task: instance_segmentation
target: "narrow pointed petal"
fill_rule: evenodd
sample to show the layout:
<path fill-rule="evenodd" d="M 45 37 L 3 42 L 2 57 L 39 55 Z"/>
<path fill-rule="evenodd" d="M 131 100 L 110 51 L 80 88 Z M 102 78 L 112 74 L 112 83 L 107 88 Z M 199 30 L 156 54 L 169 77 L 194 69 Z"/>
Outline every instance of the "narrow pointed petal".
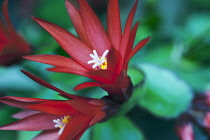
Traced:
<path fill-rule="evenodd" d="M 130 38 L 129 39 L 128 46 L 126 51 L 124 60 L 126 61 L 130 54 L 131 54 L 134 42 L 136 35 L 137 30 L 139 25 L 139 22 L 137 22 L 134 26 L 132 30 L 131 31 Z"/>
<path fill-rule="evenodd" d="M 50 101 L 46 99 L 32 98 L 18 97 L 14 96 L 6 96 L 5 98 L 7 98 L 19 101 L 26 102 L 37 102 L 48 101 Z M 1 97 L 3 98 L 5 97 Z"/>
<path fill-rule="evenodd" d="M 119 50 L 122 33 L 121 26 L 120 16 L 120 12 L 119 7 L 118 0 L 110 0 L 108 1 L 107 18 L 107 29 L 109 38 L 111 42 L 115 49 Z"/>
<path fill-rule="evenodd" d="M 149 41 L 150 37 L 149 37 L 147 38 L 146 38 L 139 42 L 136 46 L 132 51 L 127 60 L 127 63 L 141 48 L 145 45 L 147 45 L 145 44 Z"/>
<path fill-rule="evenodd" d="M 75 60 L 83 66 L 87 68 L 91 68 L 91 66 L 86 63 L 89 61 L 89 56 L 92 52 L 92 49 L 91 49 L 82 42 L 77 38 L 69 32 L 61 27 L 59 26 L 39 18 L 33 17 L 34 20 L 41 26 L 50 33 L 62 48 Z"/>
<path fill-rule="evenodd" d="M 126 100 L 121 89 L 120 88 L 119 86 L 118 88 L 116 84 L 105 84 L 99 87 L 101 87 L 101 88 L 108 92 L 108 93 L 110 97 L 111 98 L 117 101 L 121 101 L 119 102 L 123 101 L 126 101 L 127 99 Z"/>
<path fill-rule="evenodd" d="M 90 126 L 88 125 L 92 118 L 92 116 L 82 115 L 77 115 L 77 117 L 73 118 L 68 124 L 65 128 L 59 140 L 79 140 L 79 139 L 86 129 Z M 80 137 L 78 137 L 79 135 Z"/>
<path fill-rule="evenodd" d="M 85 71 L 86 69 L 80 65 L 75 61 L 73 59 L 58 55 L 46 54 L 42 54 L 44 55 L 29 55 L 22 57 L 29 60 L 38 62 L 47 64 L 52 65 L 58 67 L 67 67 L 72 69 L 73 68 L 74 70 Z"/>
<path fill-rule="evenodd" d="M 40 113 L 41 112 L 29 110 L 24 110 L 22 111 L 12 115 L 13 118 L 22 119 L 32 115 Z"/>
<path fill-rule="evenodd" d="M 11 28 L 12 26 L 9 16 L 8 9 L 8 0 L 5 0 L 2 7 L 2 12 L 4 17 L 7 24 L 7 26 L 8 24 Z"/>
<path fill-rule="evenodd" d="M 54 86 L 48 83 L 32 74 L 26 71 L 22 70 L 21 70 L 23 73 L 36 82 L 41 85 L 55 91 L 60 93 L 60 95 L 69 99 L 73 98 L 74 99 L 78 99 L 79 97 L 78 96 L 69 94 L 62 90 L 61 90 Z"/>
<path fill-rule="evenodd" d="M 72 100 L 68 102 L 71 106 L 79 112 L 87 115 L 91 115 L 96 114 L 100 109 L 101 111 L 101 107 L 100 106 L 96 106 L 92 104 L 90 104 L 86 102 L 80 101 Z"/>
<path fill-rule="evenodd" d="M 115 72 L 117 75 L 122 69 L 122 58 L 119 52 L 120 51 L 115 50 L 117 49 L 112 48 L 109 52 L 107 59 L 108 66 L 107 70 L 109 70 Z"/>
<path fill-rule="evenodd" d="M 75 69 L 71 69 L 62 67 L 53 67 L 55 68 L 51 68 L 47 69 L 50 71 L 57 72 L 68 73 L 75 74 L 83 76 L 90 78 L 99 82 L 106 83 L 112 83 L 114 78 L 117 77 L 114 75 L 116 74 L 109 70 L 100 70 L 84 71 L 75 71 Z"/>
<path fill-rule="evenodd" d="M 0 97 L 0 102 L 5 104 L 19 108 L 25 108 L 26 110 L 25 106 L 28 105 L 44 101 L 47 101 L 43 99 L 29 98 L 15 97 L 9 96 L 7 97 Z"/>
<path fill-rule="evenodd" d="M 33 140 L 46 140 L 46 138 L 50 140 L 58 140 L 59 138 L 58 131 L 60 130 L 56 129 L 52 129 L 54 130 L 47 130 L 40 133 L 39 135 L 32 139 Z"/>
<path fill-rule="evenodd" d="M 96 106 L 101 106 L 105 105 L 105 102 L 103 100 L 99 99 L 94 99 L 89 101 L 88 102 L 88 103 Z"/>
<path fill-rule="evenodd" d="M 81 70 L 80 68 L 80 70 L 73 68 L 75 67 L 70 68 L 64 67 L 52 67 L 54 68 L 49 68 L 46 70 L 54 72 L 67 73 L 75 74 L 88 77 L 87 71 L 88 72 L 87 70 Z"/>
<path fill-rule="evenodd" d="M 133 19 L 135 14 L 138 2 L 138 0 L 136 0 L 136 1 L 128 16 L 125 26 L 125 27 L 122 37 L 121 43 L 120 50 L 122 57 L 123 58 L 124 58 L 127 48 L 128 43 L 130 36 L 130 32 L 132 24 Z"/>
<path fill-rule="evenodd" d="M 86 33 L 84 27 L 80 14 L 79 10 L 69 1 L 67 0 L 65 0 L 65 4 L 69 15 L 71 19 L 75 29 L 78 35 L 82 41 L 86 43 L 90 48 L 91 46 Z"/>
<path fill-rule="evenodd" d="M 109 84 L 114 82 L 117 75 L 113 71 L 107 70 L 91 70 L 93 71 L 89 71 L 88 73 L 90 76 L 89 78 L 93 79 L 101 83 L 105 84 Z"/>
<path fill-rule="evenodd" d="M 75 87 L 74 90 L 79 90 L 90 87 L 100 86 L 102 84 L 95 82 L 86 82 L 81 84 L 80 84 Z"/>
<path fill-rule="evenodd" d="M 72 99 L 86 101 L 90 99 L 86 97 L 83 97 L 75 95 L 70 94 L 62 90 L 61 90 L 54 86 L 48 83 L 32 74 L 26 71 L 22 70 L 21 70 L 23 73 L 36 82 L 41 85 L 55 91 L 60 93 L 59 95 L 68 99 Z"/>
<path fill-rule="evenodd" d="M 122 89 L 123 88 L 128 88 L 130 86 L 131 82 L 129 76 L 128 76 L 126 71 L 124 70 L 123 69 L 117 78 L 116 81 L 116 86 Z"/>
<path fill-rule="evenodd" d="M 77 111 L 71 106 L 66 102 L 68 101 L 46 101 L 48 102 L 44 102 L 32 105 L 27 105 L 26 108 L 29 109 L 38 111 L 47 113 L 56 115 L 60 115 L 65 116 L 72 115 L 72 116 L 77 114 L 79 112 Z"/>
<path fill-rule="evenodd" d="M 44 130 L 53 129 L 54 127 L 53 119 L 59 118 L 58 117 L 58 116 L 50 114 L 42 113 L 38 113 L 40 114 L 36 114 L 25 118 L 13 123 L 11 123 L 7 125 L 2 126 L 1 125 L 0 130 L 14 130 L 31 131 L 35 131 Z"/>
<path fill-rule="evenodd" d="M 85 29 L 89 40 L 93 48 L 98 52 L 99 56 L 103 56 L 102 55 L 105 51 L 110 49 L 111 45 L 111 44 L 107 35 L 103 27 L 103 26 L 97 16 L 94 12 L 89 5 L 86 0 L 78 0 L 79 2 L 80 12 L 83 23 L 85 23 L 84 26 Z"/>
<path fill-rule="evenodd" d="M 97 123 L 106 117 L 108 115 L 103 111 L 101 111 L 97 113 L 91 121 L 89 125 L 90 126 L 91 126 Z"/>

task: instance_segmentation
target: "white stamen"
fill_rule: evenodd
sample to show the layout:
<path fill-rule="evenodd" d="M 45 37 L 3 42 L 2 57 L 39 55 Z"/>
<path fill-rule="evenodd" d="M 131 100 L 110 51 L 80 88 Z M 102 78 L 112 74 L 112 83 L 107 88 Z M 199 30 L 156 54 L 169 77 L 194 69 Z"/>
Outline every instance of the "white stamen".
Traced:
<path fill-rule="evenodd" d="M 69 116 L 63 116 L 65 117 L 61 117 L 61 119 L 54 119 L 53 122 L 57 124 L 53 125 L 55 126 L 53 127 L 60 128 L 59 133 L 58 131 L 58 135 L 61 135 L 67 123 L 70 121 Z"/>
<path fill-rule="evenodd" d="M 108 54 L 109 50 L 107 50 L 103 53 L 102 58 L 106 58 L 104 57 Z"/>
<path fill-rule="evenodd" d="M 64 130 L 64 129 L 66 125 L 65 125 L 61 128 L 60 129 L 58 133 L 58 135 L 61 135 Z"/>
<path fill-rule="evenodd" d="M 94 70 L 98 65 L 98 63 L 95 63 L 92 67 Z"/>
<path fill-rule="evenodd" d="M 96 58 L 100 58 L 99 57 L 97 53 L 96 50 L 93 50 L 94 56 L 96 56 Z"/>
<path fill-rule="evenodd" d="M 90 56 L 93 60 L 88 61 L 87 63 L 90 64 L 94 63 L 95 64 L 91 67 L 94 69 L 97 67 L 100 67 L 102 65 L 104 65 L 102 64 L 106 62 L 106 55 L 108 54 L 109 50 L 107 50 L 103 53 L 102 57 L 99 57 L 96 51 L 97 50 L 93 50 L 93 54 L 90 54 Z"/>

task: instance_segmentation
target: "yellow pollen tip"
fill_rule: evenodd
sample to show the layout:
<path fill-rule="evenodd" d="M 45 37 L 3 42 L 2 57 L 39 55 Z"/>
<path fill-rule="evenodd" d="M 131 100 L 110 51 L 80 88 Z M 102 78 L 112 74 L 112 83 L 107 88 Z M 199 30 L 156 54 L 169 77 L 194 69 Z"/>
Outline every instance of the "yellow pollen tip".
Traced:
<path fill-rule="evenodd" d="M 107 62 L 106 58 L 101 58 L 100 56 L 100 60 L 104 59 L 106 61 L 101 65 L 99 65 L 100 69 L 105 70 L 107 69 Z"/>
<path fill-rule="evenodd" d="M 107 50 L 101 55 L 103 56 L 99 56 L 96 51 L 97 50 L 93 50 L 93 54 L 90 54 L 90 57 L 93 59 L 87 62 L 88 64 L 92 64 L 93 63 L 92 69 L 93 68 L 95 70 L 106 70 L 108 66 L 107 67 L 108 64 L 106 56 L 108 54 L 109 50 Z"/>
<path fill-rule="evenodd" d="M 65 124 L 67 124 L 73 119 L 69 116 L 65 116 L 62 120 L 62 122 Z M 62 126 L 58 127 L 60 128 L 64 127 Z"/>
<path fill-rule="evenodd" d="M 66 124 L 69 123 L 69 120 L 70 122 L 72 118 L 69 116 L 65 116 L 63 120 L 61 121 Z"/>

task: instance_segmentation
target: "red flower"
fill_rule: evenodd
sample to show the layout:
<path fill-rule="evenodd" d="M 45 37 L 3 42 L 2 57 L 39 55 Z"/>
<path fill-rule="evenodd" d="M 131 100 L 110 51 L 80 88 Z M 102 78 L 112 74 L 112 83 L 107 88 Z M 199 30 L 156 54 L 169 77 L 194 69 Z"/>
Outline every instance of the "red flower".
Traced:
<path fill-rule="evenodd" d="M 24 58 L 35 61 L 55 66 L 48 69 L 49 71 L 71 73 L 88 77 L 95 80 L 97 82 L 87 82 L 79 85 L 74 88 L 77 90 L 88 87 L 99 86 L 108 92 L 110 96 L 116 100 L 120 101 L 124 101 L 128 99 L 131 94 L 130 89 L 132 88 L 132 84 L 127 74 L 128 63 L 132 56 L 148 42 L 149 38 L 147 38 L 139 42 L 134 49 L 132 49 L 137 29 L 139 22 L 136 23 L 134 27 L 131 28 L 132 23 L 137 6 L 138 0 L 135 3 L 128 16 L 125 27 L 123 33 L 122 33 L 118 0 L 109 0 L 108 4 L 107 23 L 107 33 L 104 29 L 100 21 L 97 16 L 85 0 L 78 0 L 79 8 L 75 7 L 72 3 L 67 0 L 65 2 L 67 10 L 78 35 L 78 38 L 66 30 L 61 27 L 49 22 L 42 19 L 37 18 L 33 17 L 33 19 L 52 35 L 54 38 L 60 45 L 72 58 L 63 57 L 63 56 L 47 54 L 26 56 Z"/>
<path fill-rule="evenodd" d="M 204 93 L 196 93 L 192 101 L 192 103 L 189 109 L 178 117 L 177 122 L 176 130 L 178 137 L 179 135 L 180 140 L 194 140 L 193 125 L 197 125 L 209 138 L 210 134 L 210 113 L 209 109 L 210 105 L 210 92 L 208 91 Z"/>
<path fill-rule="evenodd" d="M 193 126 L 192 125 L 191 120 L 191 116 L 189 114 L 185 113 L 183 114 L 182 114 L 178 117 L 176 126 L 175 129 L 176 127 L 176 132 L 180 140 L 194 140 Z"/>
<path fill-rule="evenodd" d="M 181 140 L 194 140 L 193 131 L 192 125 L 189 123 L 188 124 L 184 124 L 179 126 L 177 126 L 176 130 L 178 135 L 180 139 Z"/>
<path fill-rule="evenodd" d="M 13 63 L 17 61 L 24 55 L 29 54 L 30 50 L 30 47 L 23 39 L 15 30 L 10 20 L 8 10 L 8 0 L 5 0 L 2 7 L 2 11 L 4 19 L 0 19 L 0 65 L 8 65 Z"/>
<path fill-rule="evenodd" d="M 78 140 L 87 129 L 91 126 L 100 121 L 101 121 L 107 117 L 109 108 L 104 100 L 87 98 L 69 94 L 40 79 L 37 77 L 25 71 L 22 71 L 32 79 L 38 83 L 42 85 L 55 91 L 61 93 L 59 94 L 69 100 L 50 100 L 34 98 L 30 98 L 14 97 L 10 96 L 6 97 L 0 97 L 0 102 L 12 106 L 24 109 L 25 110 L 13 115 L 14 119 L 15 118 L 21 119 L 19 121 L 9 124 L 0 127 L 0 130 L 16 130 L 33 131 L 37 131 L 44 130 L 39 135 L 34 138 L 34 140 L 48 139 L 70 140 Z"/>

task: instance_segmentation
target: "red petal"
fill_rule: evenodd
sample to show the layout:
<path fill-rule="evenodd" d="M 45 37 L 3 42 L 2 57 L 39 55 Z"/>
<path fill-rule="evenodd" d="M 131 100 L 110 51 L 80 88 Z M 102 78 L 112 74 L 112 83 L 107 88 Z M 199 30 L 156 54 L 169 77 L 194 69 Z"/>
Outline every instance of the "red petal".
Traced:
<path fill-rule="evenodd" d="M 107 35 L 103 27 L 103 26 L 97 16 L 86 1 L 87 0 L 78 0 L 79 2 L 80 12 L 82 19 L 83 23 L 85 23 L 84 26 L 85 29 L 89 40 L 93 48 L 98 52 L 99 56 L 103 56 L 102 55 L 105 51 L 110 49 L 111 45 L 111 44 Z"/>
<path fill-rule="evenodd" d="M 65 4 L 69 15 L 71 19 L 75 29 L 78 35 L 84 43 L 85 42 L 88 46 L 92 47 L 91 46 L 86 33 L 84 27 L 79 11 L 70 1 L 66 0 L 65 0 Z"/>
<path fill-rule="evenodd" d="M 54 86 L 48 83 L 32 74 L 26 71 L 22 70 L 20 71 L 22 72 L 30 78 L 39 84 L 50 89 L 60 93 L 60 95 L 66 98 L 70 99 L 74 98 L 72 99 L 77 99 L 81 98 L 78 96 L 69 94 L 62 90 L 61 90 Z"/>
<path fill-rule="evenodd" d="M 191 123 L 189 123 L 179 126 L 176 127 L 176 132 L 178 136 L 180 139 L 181 140 L 194 140 L 193 130 L 192 125 Z"/>
<path fill-rule="evenodd" d="M 136 10 L 138 2 L 138 0 L 136 0 L 136 1 L 133 7 L 130 12 L 126 22 L 125 28 L 123 33 L 121 43 L 120 50 L 122 57 L 123 58 L 124 58 L 128 45 L 128 43 L 130 35 L 130 31 L 132 23 Z"/>
<path fill-rule="evenodd" d="M 132 50 L 132 49 L 136 35 L 136 33 L 138 28 L 139 22 L 137 22 L 131 31 L 130 38 L 129 40 L 127 49 L 125 55 L 124 61 L 126 61 L 130 54 L 131 54 Z M 127 69 L 127 63 L 124 63 L 124 68 Z"/>
<path fill-rule="evenodd" d="M 89 122 L 91 121 L 92 117 L 93 116 L 82 115 L 78 115 L 70 121 L 66 126 L 59 140 L 79 140 L 79 139 L 85 131 L 88 127 L 89 129 Z"/>
<path fill-rule="evenodd" d="M 5 98 L 13 99 L 13 100 L 25 102 L 37 102 L 46 101 L 50 101 L 46 99 L 32 98 L 19 97 L 13 96 L 6 96 Z M 2 98 L 4 98 L 3 96 Z"/>
<path fill-rule="evenodd" d="M 139 42 L 136 46 L 132 51 L 128 58 L 127 59 L 127 63 L 141 48 L 149 41 L 150 37 L 149 37 L 147 38 L 146 38 Z"/>
<path fill-rule="evenodd" d="M 86 69 L 80 65 L 75 61 L 73 59 L 58 55 L 46 54 L 42 54 L 44 55 L 29 55 L 22 57 L 29 60 L 38 62 L 47 64 L 52 65 L 58 67 L 67 67 L 72 69 L 73 68 L 74 70 L 85 71 Z"/>
<path fill-rule="evenodd" d="M 5 0 L 2 7 L 2 12 L 6 22 L 9 26 L 12 26 L 9 16 L 8 9 L 8 0 Z"/>
<path fill-rule="evenodd" d="M 80 84 L 75 87 L 74 90 L 78 90 L 90 87 L 100 86 L 102 84 L 95 82 L 86 82 L 81 84 Z"/>
<path fill-rule="evenodd" d="M 116 50 L 119 50 L 121 38 L 122 32 L 121 28 L 120 13 L 119 7 L 118 0 L 110 0 L 108 1 L 107 18 L 107 29 L 110 41 L 111 41 L 113 45 Z"/>
<path fill-rule="evenodd" d="M 12 115 L 13 118 L 22 119 L 32 115 L 40 113 L 41 112 L 29 110 L 25 110 L 23 111 L 22 111 Z"/>
<path fill-rule="evenodd" d="M 68 73 L 75 74 L 88 77 L 90 76 L 86 73 L 89 71 L 85 70 L 80 70 L 73 68 L 75 67 L 70 68 L 64 67 L 52 67 L 54 68 L 49 68 L 46 70 L 54 72 Z"/>
<path fill-rule="evenodd" d="M 121 72 L 117 78 L 116 81 L 116 86 L 120 88 L 128 88 L 131 84 L 131 82 L 129 76 L 128 76 L 126 71 L 125 70 L 121 71 Z"/>
<path fill-rule="evenodd" d="M 28 105 L 44 101 L 48 101 L 47 100 L 41 99 L 32 98 L 28 98 L 16 97 L 9 96 L 7 97 L 0 97 L 0 102 L 1 102 L 8 105 L 20 108 L 25 108 L 26 105 Z"/>
<path fill-rule="evenodd" d="M 0 54 L 1 56 L 1 52 L 3 48 L 4 47 L 6 47 L 4 46 L 8 44 L 8 43 L 7 39 L 3 32 L 1 28 L 5 28 L 0 26 L 0 41 L 1 39 L 0 44 Z M 1 22 L 1 18 L 0 21 Z M 0 23 L 0 24 L 1 24 L 2 23 Z M 0 57 L 0 59 L 1 59 L 1 58 Z"/>
<path fill-rule="evenodd" d="M 122 89 L 120 87 L 116 87 L 119 85 L 113 84 L 109 84 L 105 85 L 105 84 L 101 86 L 101 88 L 107 91 L 110 97 L 111 98 L 116 100 L 117 101 L 121 102 L 127 100 L 123 94 Z"/>
<path fill-rule="evenodd" d="M 53 67 L 55 68 L 51 68 L 47 69 L 50 71 L 57 72 L 68 73 L 75 74 L 88 77 L 89 78 L 93 79 L 99 82 L 106 83 L 112 83 L 114 81 L 114 77 L 115 75 L 112 71 L 106 70 L 100 70 L 84 71 L 78 71 L 80 70 L 76 71 L 75 69 L 71 69 L 63 67 Z"/>
<path fill-rule="evenodd" d="M 102 112 L 98 112 L 91 121 L 89 125 L 91 126 L 97 123 L 106 117 L 107 114 L 105 112 L 101 111 Z"/>
<path fill-rule="evenodd" d="M 102 106 L 106 103 L 102 100 L 100 99 L 93 99 L 89 101 L 88 102 L 88 103 L 96 106 Z"/>
<path fill-rule="evenodd" d="M 54 86 L 46 82 L 32 74 L 26 71 L 22 70 L 21 71 L 25 74 L 30 78 L 39 84 L 48 88 L 55 91 L 61 93 L 58 95 L 60 95 L 68 99 L 85 100 L 83 101 L 86 101 L 90 99 L 86 97 L 83 97 L 75 95 L 69 94 L 62 90 L 61 90 Z"/>
<path fill-rule="evenodd" d="M 104 84 L 107 84 L 114 83 L 115 80 L 117 75 L 113 71 L 107 70 L 93 70 L 87 73 L 91 76 L 88 77 Z"/>
<path fill-rule="evenodd" d="M 119 52 L 120 51 L 115 50 L 117 49 L 112 48 L 109 52 L 107 60 L 108 64 L 108 68 L 107 69 L 116 73 L 117 75 L 122 69 L 122 58 Z"/>
<path fill-rule="evenodd" d="M 47 140 L 45 139 L 52 140 L 58 140 L 59 138 L 58 131 L 60 130 L 56 129 L 52 129 L 54 130 L 46 130 L 44 131 L 34 138 L 31 140 Z"/>
<path fill-rule="evenodd" d="M 82 42 L 77 38 L 69 32 L 61 27 L 59 26 L 39 18 L 33 17 L 34 20 L 39 24 L 53 36 L 54 38 L 67 53 L 74 59 L 83 66 L 87 68 L 91 68 L 91 66 L 86 63 L 90 60 L 90 56 L 88 56 L 92 53 L 92 49 L 91 49 Z"/>
<path fill-rule="evenodd" d="M 97 106 L 92 104 L 90 104 L 86 102 L 72 100 L 71 99 L 68 103 L 75 109 L 79 112 L 81 112 L 83 114 L 89 115 L 93 115 L 97 113 L 97 112 L 101 110 L 101 106 Z"/>
<path fill-rule="evenodd" d="M 27 105 L 26 108 L 29 109 L 38 111 L 47 113 L 56 115 L 69 116 L 67 115 L 73 116 L 77 114 L 79 112 L 76 110 L 71 106 L 66 102 L 68 101 L 52 101 L 54 100 L 50 101 L 39 103 L 32 105 Z"/>
<path fill-rule="evenodd" d="M 38 113 L 40 114 L 36 114 L 25 118 L 13 123 L 6 125 L 0 127 L 0 130 L 16 130 L 31 131 L 35 131 L 44 130 L 53 129 L 55 124 L 54 122 L 53 124 L 53 119 L 56 119 L 60 117 L 58 116 L 57 116 L 49 114 L 43 113 Z"/>
<path fill-rule="evenodd" d="M 1 19 L 0 22 L 0 29 L 1 27 L 6 37 L 9 44 L 8 45 L 4 47 L 2 54 L 12 54 L 14 55 L 12 59 L 4 58 L 9 60 L 2 60 L 5 62 L 1 64 L 6 64 L 13 60 L 14 60 L 21 56 L 20 55 L 26 54 L 30 52 L 30 46 L 25 42 L 21 36 L 17 34 L 13 27 L 13 26 L 9 17 L 8 8 L 8 0 L 5 0 L 2 7 L 3 19 L 5 21 L 4 23 Z M 18 57 L 15 57 L 15 55 L 18 56 Z M 4 24 L 5 22 L 5 26 Z"/>

